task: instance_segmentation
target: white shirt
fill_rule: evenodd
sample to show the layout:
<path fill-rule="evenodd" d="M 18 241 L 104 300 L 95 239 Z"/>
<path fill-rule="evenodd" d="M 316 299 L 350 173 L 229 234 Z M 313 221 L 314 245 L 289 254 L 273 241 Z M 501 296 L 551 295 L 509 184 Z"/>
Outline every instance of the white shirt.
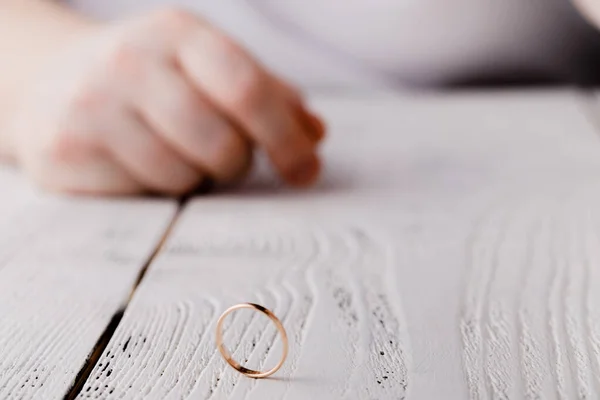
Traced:
<path fill-rule="evenodd" d="M 244 45 L 270 69 L 302 86 L 356 86 L 418 84 L 444 84 L 479 77 L 483 78 L 516 73 L 531 73 L 572 78 L 579 74 L 583 56 L 600 43 L 599 34 L 585 23 L 568 0 L 177 0 L 69 0 L 70 5 L 85 13 L 102 18 L 113 18 L 167 5 L 178 5 L 198 12 L 226 31 Z"/>

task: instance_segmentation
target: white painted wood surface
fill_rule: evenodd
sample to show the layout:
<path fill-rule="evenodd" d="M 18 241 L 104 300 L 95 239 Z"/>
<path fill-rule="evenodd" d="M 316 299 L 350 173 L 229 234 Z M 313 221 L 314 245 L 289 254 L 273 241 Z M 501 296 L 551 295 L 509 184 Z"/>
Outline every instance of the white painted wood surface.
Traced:
<path fill-rule="evenodd" d="M 105 328 L 113 316 L 125 303 L 141 269 L 169 223 L 176 208 L 175 203 L 169 201 L 69 199 L 40 194 L 30 188 L 20 176 L 6 168 L 0 171 L 0 348 L 0 399 L 59 399 L 65 396 Z"/>
<path fill-rule="evenodd" d="M 328 169 L 321 186 L 306 193 L 282 189 L 265 176 L 252 180 L 240 194 L 196 199 L 186 208 L 174 232 L 136 292 L 120 324 L 81 393 L 80 398 L 175 399 L 450 399 L 593 399 L 600 394 L 600 141 L 585 112 L 584 99 L 573 93 L 534 92 L 513 94 L 494 93 L 392 98 L 387 96 L 317 99 L 314 104 L 328 116 L 332 133 L 326 149 Z M 244 301 L 258 301 L 282 317 L 292 344 L 287 364 L 271 379 L 254 381 L 241 376 L 226 365 L 215 349 L 213 332 L 216 319 L 227 306 Z M 225 336 L 236 357 L 253 368 L 276 363 L 279 343 L 270 324 L 251 313 L 240 313 L 230 322 Z"/>

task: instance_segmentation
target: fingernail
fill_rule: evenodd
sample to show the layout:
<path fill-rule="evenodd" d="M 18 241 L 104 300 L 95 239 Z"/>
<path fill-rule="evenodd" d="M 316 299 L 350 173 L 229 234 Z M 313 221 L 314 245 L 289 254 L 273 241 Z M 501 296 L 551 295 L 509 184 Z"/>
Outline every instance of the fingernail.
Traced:
<path fill-rule="evenodd" d="M 325 135 L 325 125 L 322 119 L 312 113 L 302 106 L 300 106 L 298 112 L 300 121 L 310 136 L 311 139 L 317 142 L 321 141 Z"/>
<path fill-rule="evenodd" d="M 326 128 L 326 126 L 324 122 L 321 118 L 314 114 L 310 113 L 307 114 L 316 136 L 320 142 L 325 136 Z"/>
<path fill-rule="evenodd" d="M 289 175 L 290 184 L 291 183 L 295 185 L 304 186 L 309 184 L 313 182 L 317 177 L 319 173 L 320 167 L 320 162 L 316 155 L 312 155 L 312 156 L 304 160 L 298 164 L 296 166 Z"/>

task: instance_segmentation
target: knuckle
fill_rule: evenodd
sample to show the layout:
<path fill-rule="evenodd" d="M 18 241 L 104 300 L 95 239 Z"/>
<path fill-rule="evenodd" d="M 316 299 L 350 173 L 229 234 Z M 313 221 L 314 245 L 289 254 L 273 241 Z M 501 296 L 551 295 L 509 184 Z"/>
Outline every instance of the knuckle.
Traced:
<path fill-rule="evenodd" d="M 181 90 L 171 98 L 169 108 L 175 115 L 175 117 L 184 123 L 189 123 L 194 120 L 203 109 L 199 96 L 192 90 L 186 90 Z"/>
<path fill-rule="evenodd" d="M 180 8 L 174 7 L 168 7 L 157 10 L 151 18 L 152 21 L 158 28 L 170 30 L 172 29 L 177 30 L 186 29 L 195 24 L 197 17 L 193 14 Z"/>
<path fill-rule="evenodd" d="M 171 156 L 165 148 L 154 143 L 150 144 L 150 142 L 144 146 L 140 146 L 137 155 L 140 159 L 141 164 L 148 168 L 149 173 L 153 170 L 156 172 L 151 175 L 159 174 L 157 176 L 158 177 L 168 171 L 173 160 Z"/>
<path fill-rule="evenodd" d="M 174 126 L 174 133 L 178 136 L 185 136 L 189 135 L 197 140 L 204 137 L 207 133 L 207 129 L 212 127 L 210 123 L 214 116 L 208 111 L 206 105 L 202 100 L 199 95 L 192 90 L 182 90 L 169 96 L 163 110 L 166 122 Z"/>
<path fill-rule="evenodd" d="M 129 43 L 124 42 L 120 42 L 115 45 L 109 54 L 107 63 L 107 67 L 110 75 L 117 76 L 124 76 L 128 78 L 139 78 L 143 71 L 143 62 L 144 56 L 141 50 Z"/>
<path fill-rule="evenodd" d="M 268 94 L 268 82 L 265 76 L 261 73 L 257 67 L 251 66 L 237 69 L 234 79 L 234 85 L 231 91 L 230 100 L 233 106 L 243 111 L 250 111 L 262 105 Z"/>
<path fill-rule="evenodd" d="M 175 158 L 175 156 L 165 149 L 159 146 L 151 146 L 144 149 L 143 154 L 141 154 L 143 165 L 147 166 L 148 179 L 156 189 L 173 194 L 182 194 L 187 192 L 195 186 L 200 178 L 198 173 L 190 169 Z"/>
<path fill-rule="evenodd" d="M 231 39 L 227 36 L 215 30 L 207 29 L 209 30 L 204 31 L 205 38 L 209 41 L 210 44 L 221 51 L 227 58 L 232 59 L 237 59 L 241 51 L 240 47 Z"/>
<path fill-rule="evenodd" d="M 97 147 L 89 138 L 85 138 L 82 132 L 65 129 L 59 129 L 47 142 L 45 148 L 45 152 L 49 160 L 55 163 L 77 163 L 84 162 L 92 157 Z"/>
<path fill-rule="evenodd" d="M 71 108 L 80 112 L 91 112 L 99 108 L 103 107 L 106 103 L 107 97 L 102 93 L 98 90 L 95 90 L 91 88 L 84 87 L 75 94 L 71 100 Z"/>

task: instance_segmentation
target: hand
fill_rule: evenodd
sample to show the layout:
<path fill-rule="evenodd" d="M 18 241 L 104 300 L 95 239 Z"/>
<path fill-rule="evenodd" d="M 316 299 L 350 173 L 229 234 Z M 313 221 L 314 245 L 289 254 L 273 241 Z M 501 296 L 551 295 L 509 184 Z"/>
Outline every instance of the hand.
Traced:
<path fill-rule="evenodd" d="M 170 194 L 185 194 L 208 177 L 222 183 L 230 183 L 244 176 L 250 166 L 254 145 L 262 147 L 279 173 L 288 183 L 301 186 L 312 183 L 319 173 L 318 144 L 325 134 L 321 120 L 306 109 L 298 93 L 264 69 L 228 37 L 195 15 L 179 10 L 164 10 L 108 26 L 93 26 L 67 46 L 43 71 L 23 99 L 10 131 L 14 138 L 17 159 L 30 176 L 42 185 L 53 190 L 97 194 L 128 194 L 148 191 Z"/>
<path fill-rule="evenodd" d="M 589 23 L 597 28 L 600 28 L 600 5 L 597 1 L 593 0 L 571 0 L 571 2 L 580 13 Z"/>

